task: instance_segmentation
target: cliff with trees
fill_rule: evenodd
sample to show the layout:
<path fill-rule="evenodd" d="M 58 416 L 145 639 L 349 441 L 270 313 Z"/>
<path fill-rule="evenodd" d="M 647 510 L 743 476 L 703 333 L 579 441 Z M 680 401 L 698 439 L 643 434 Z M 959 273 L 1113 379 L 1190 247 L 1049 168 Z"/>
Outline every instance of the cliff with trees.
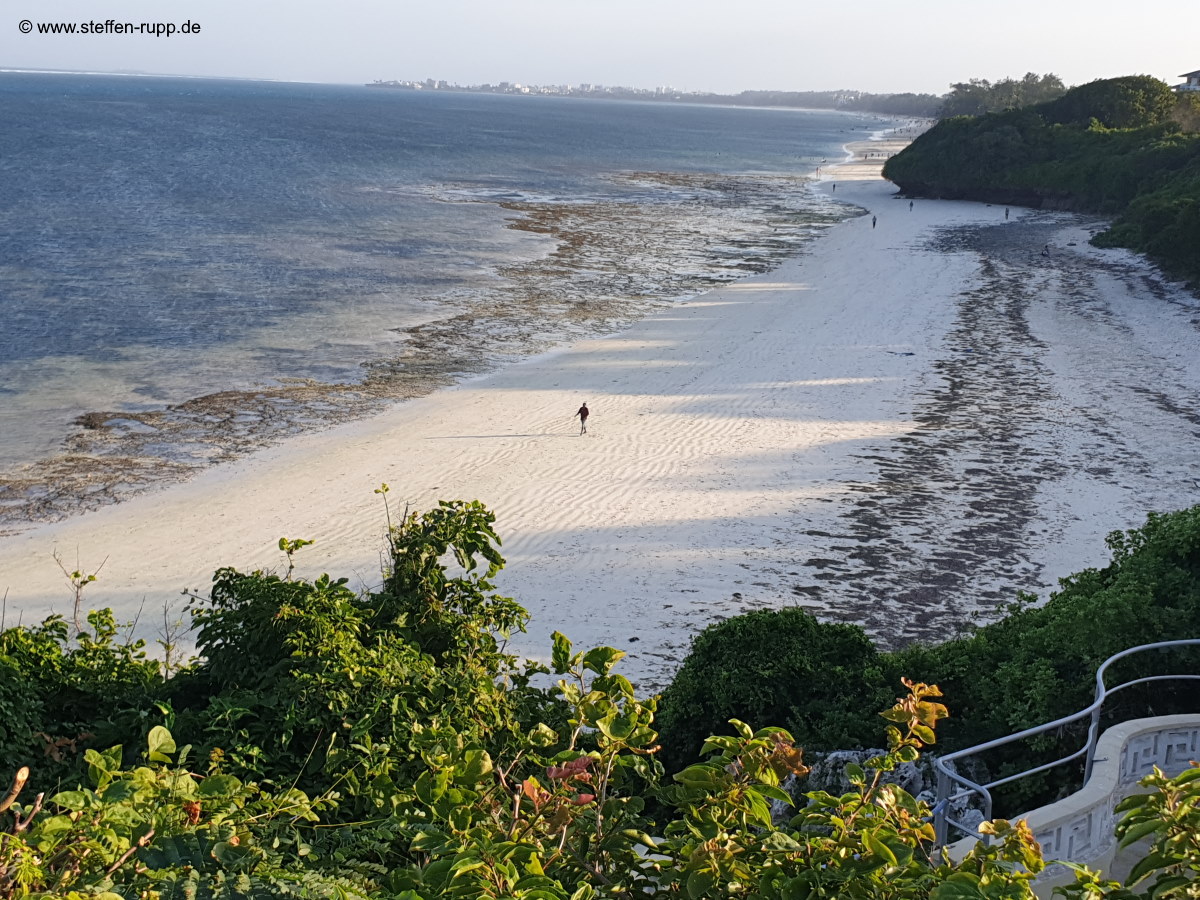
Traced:
<path fill-rule="evenodd" d="M 1173 93 L 1165 83 L 1146 76 L 1130 76 L 1082 84 L 1054 100 L 1018 109 L 944 119 L 885 164 L 884 175 L 908 195 L 1092 212 L 1114 218 L 1110 228 L 1094 240 L 1097 245 L 1125 247 L 1149 255 L 1171 273 L 1194 281 L 1200 277 L 1200 101 L 1195 95 Z"/>

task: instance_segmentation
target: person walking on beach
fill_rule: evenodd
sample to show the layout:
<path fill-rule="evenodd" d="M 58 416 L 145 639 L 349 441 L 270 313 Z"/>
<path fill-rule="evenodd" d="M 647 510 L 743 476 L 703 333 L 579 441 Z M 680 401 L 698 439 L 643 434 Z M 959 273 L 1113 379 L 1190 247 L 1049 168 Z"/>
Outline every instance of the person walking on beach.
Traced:
<path fill-rule="evenodd" d="M 877 222 L 877 217 L 873 215 L 872 218 L 872 226 L 873 230 L 876 226 Z"/>
<path fill-rule="evenodd" d="M 909 208 L 910 212 L 913 210 L 914 202 L 910 199 Z"/>
<path fill-rule="evenodd" d="M 586 401 L 580 408 L 575 415 L 579 417 L 581 421 L 581 428 L 580 435 L 585 434 L 587 431 L 586 424 L 589 412 Z"/>
<path fill-rule="evenodd" d="M 832 183 L 832 188 L 831 192 L 836 192 L 836 188 L 837 186 L 835 182 L 833 185 Z"/>
<path fill-rule="evenodd" d="M 1005 207 L 1005 220 L 1007 221 L 1009 218 L 1010 211 L 1008 207 Z"/>

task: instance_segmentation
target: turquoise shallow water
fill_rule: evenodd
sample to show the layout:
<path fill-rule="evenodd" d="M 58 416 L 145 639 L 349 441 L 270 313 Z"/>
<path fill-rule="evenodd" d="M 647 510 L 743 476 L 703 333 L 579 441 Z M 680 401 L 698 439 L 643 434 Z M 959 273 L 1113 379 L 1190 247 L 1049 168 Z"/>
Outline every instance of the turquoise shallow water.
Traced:
<path fill-rule="evenodd" d="M 808 189 L 807 174 L 882 123 L 859 115 L 226 81 L 2 73 L 0 77 L 0 465 L 0 518 L 54 518 L 72 495 L 104 503 L 159 476 L 177 476 L 302 429 L 352 416 L 563 340 L 611 328 L 711 284 L 768 268 L 841 213 Z"/>

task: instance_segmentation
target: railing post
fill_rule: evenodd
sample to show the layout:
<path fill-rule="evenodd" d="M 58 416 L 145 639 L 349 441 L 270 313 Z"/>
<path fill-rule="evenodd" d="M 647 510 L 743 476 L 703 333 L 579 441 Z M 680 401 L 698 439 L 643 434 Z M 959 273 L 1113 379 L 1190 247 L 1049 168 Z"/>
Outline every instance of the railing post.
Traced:
<path fill-rule="evenodd" d="M 935 846 L 942 847 L 947 843 L 948 833 L 948 819 L 949 797 L 951 789 L 949 776 L 938 764 L 937 769 L 937 799 L 934 810 Z"/>
<path fill-rule="evenodd" d="M 1095 749 L 1098 742 L 1099 728 L 1102 707 L 1098 706 L 1092 713 L 1088 734 L 1088 747 L 1085 759 L 1085 770 L 1083 784 L 1086 785 L 1090 779 L 1093 767 Z"/>

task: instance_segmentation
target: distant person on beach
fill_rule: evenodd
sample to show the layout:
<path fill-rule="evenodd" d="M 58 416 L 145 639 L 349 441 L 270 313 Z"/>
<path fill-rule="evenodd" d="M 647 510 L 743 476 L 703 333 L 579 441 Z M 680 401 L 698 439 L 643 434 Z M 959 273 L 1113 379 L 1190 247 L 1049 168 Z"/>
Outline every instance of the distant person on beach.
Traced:
<path fill-rule="evenodd" d="M 876 226 L 877 222 L 877 217 L 873 215 L 872 218 L 872 226 L 873 230 Z"/>
<path fill-rule="evenodd" d="M 914 206 L 914 202 L 910 199 L 909 208 L 910 212 L 912 211 Z"/>
<path fill-rule="evenodd" d="M 832 192 L 836 192 L 836 188 L 837 186 L 835 182 L 833 185 L 832 183 Z"/>
<path fill-rule="evenodd" d="M 1049 244 L 1046 244 L 1041 251 L 1041 255 L 1044 257 L 1050 257 L 1050 251 Z"/>
<path fill-rule="evenodd" d="M 1006 207 L 1005 210 L 1005 220 L 1008 220 L 1009 218 L 1010 211 L 1008 207 Z"/>
<path fill-rule="evenodd" d="M 581 421 L 581 428 L 580 435 L 587 433 L 586 424 L 589 414 L 589 410 L 585 401 L 575 415 L 579 417 Z"/>

